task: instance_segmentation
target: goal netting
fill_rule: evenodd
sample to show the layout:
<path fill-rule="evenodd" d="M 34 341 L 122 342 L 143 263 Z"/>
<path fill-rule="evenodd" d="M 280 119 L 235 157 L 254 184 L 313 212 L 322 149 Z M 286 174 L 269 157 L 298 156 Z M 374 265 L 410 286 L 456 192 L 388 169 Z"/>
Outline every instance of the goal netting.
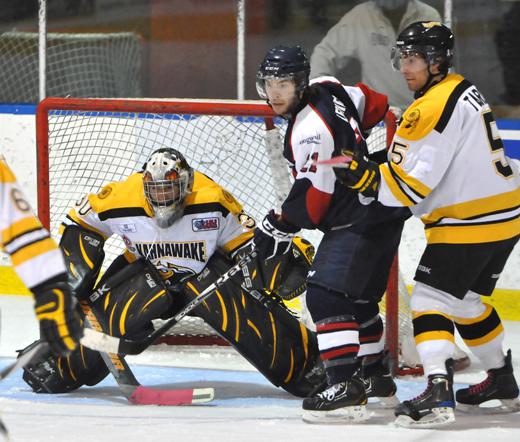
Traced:
<path fill-rule="evenodd" d="M 142 39 L 134 32 L 100 34 L 92 33 L 48 33 L 46 55 L 46 90 L 48 96 L 101 97 L 140 97 L 142 93 L 141 89 L 142 65 Z M 27 32 L 6 32 L 0 34 L 0 64 L 2 71 L 0 78 L 0 102 L 9 103 L 35 103 L 39 101 L 39 57 L 38 34 Z"/>
<path fill-rule="evenodd" d="M 272 208 L 279 207 L 291 185 L 289 169 L 282 155 L 282 138 L 286 128 L 286 121 L 274 117 L 267 105 L 258 102 L 171 100 L 65 99 L 49 98 L 39 105 L 37 115 L 38 165 L 38 201 L 39 215 L 45 225 L 50 226 L 51 232 L 55 237 L 61 222 L 72 205 L 85 194 L 98 192 L 108 182 L 121 180 L 140 169 L 150 153 L 158 147 L 175 147 L 184 154 L 191 166 L 208 175 L 232 193 L 244 205 L 244 210 L 259 220 Z M 401 280 L 400 289 L 397 266 L 392 273 L 386 300 L 387 345 L 394 360 L 402 365 L 415 366 L 418 357 L 401 353 L 400 336 L 411 336 L 411 322 L 408 304 L 408 292 Z M 211 343 L 216 341 L 213 331 L 195 318 L 187 318 L 169 333 L 191 343 L 195 342 L 193 336 L 211 336 Z M 385 121 L 375 128 L 368 140 L 370 151 L 385 149 L 395 130 L 395 118 L 390 112 Z M 105 244 L 106 264 L 122 252 L 124 245 L 119 238 L 113 237 Z M 321 238 L 321 233 L 305 230 L 302 235 L 317 245 Z M 304 318 L 305 306 L 303 302 L 290 308 L 302 309 Z"/>

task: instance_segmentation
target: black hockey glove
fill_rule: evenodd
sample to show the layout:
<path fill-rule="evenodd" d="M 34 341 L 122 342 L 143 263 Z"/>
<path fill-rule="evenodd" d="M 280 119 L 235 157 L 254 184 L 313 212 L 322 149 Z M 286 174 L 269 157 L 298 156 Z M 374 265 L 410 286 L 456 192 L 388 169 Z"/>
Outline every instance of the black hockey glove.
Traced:
<path fill-rule="evenodd" d="M 49 284 L 44 287 L 36 287 L 33 291 L 35 299 L 35 311 L 37 319 L 39 320 L 41 336 L 46 340 L 55 354 L 59 356 L 65 356 L 69 354 L 78 346 L 79 340 L 83 334 L 82 322 L 78 312 L 75 307 L 76 303 L 75 299 L 71 294 L 70 289 L 68 284 L 64 282 L 56 282 L 53 284 Z"/>
<path fill-rule="evenodd" d="M 359 150 L 354 150 L 353 158 L 347 168 L 333 168 L 338 181 L 350 188 L 357 191 L 366 197 L 377 198 L 381 177 L 378 163 L 371 161 Z M 349 151 L 345 151 L 345 154 L 353 154 Z"/>
<path fill-rule="evenodd" d="M 298 227 L 287 224 L 278 218 L 272 209 L 265 217 L 262 222 L 254 231 L 254 246 L 258 253 L 260 258 L 265 260 L 288 252 L 291 247 L 291 242 L 296 233 L 300 230 Z"/>

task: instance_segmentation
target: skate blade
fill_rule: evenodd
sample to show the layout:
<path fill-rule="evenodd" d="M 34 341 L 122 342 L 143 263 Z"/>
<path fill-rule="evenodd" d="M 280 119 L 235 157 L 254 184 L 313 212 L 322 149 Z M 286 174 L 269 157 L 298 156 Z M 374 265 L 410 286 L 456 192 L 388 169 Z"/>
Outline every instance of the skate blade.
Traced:
<path fill-rule="evenodd" d="M 483 415 L 504 414 L 520 412 L 520 401 L 518 397 L 514 399 L 507 399 L 493 400 L 487 401 L 479 405 L 472 405 L 457 403 L 457 411 L 464 413 L 469 413 L 479 415 Z"/>
<path fill-rule="evenodd" d="M 395 395 L 394 396 L 382 397 L 378 397 L 370 398 L 368 404 L 370 408 L 385 409 L 392 409 L 396 407 L 399 403 L 399 401 Z"/>
<path fill-rule="evenodd" d="M 370 418 L 365 405 L 358 405 L 356 406 L 345 407 L 334 410 L 318 411 L 320 410 L 303 410 L 302 418 L 304 422 L 314 424 L 320 424 L 324 423 L 331 424 L 343 424 L 363 422 Z"/>
<path fill-rule="evenodd" d="M 417 422 L 410 417 L 405 415 L 401 415 L 396 418 L 394 422 L 395 425 L 406 428 L 424 428 L 424 429 L 441 427 L 455 422 L 454 409 L 449 407 L 439 407 L 431 410 L 431 413 L 425 416 Z"/>

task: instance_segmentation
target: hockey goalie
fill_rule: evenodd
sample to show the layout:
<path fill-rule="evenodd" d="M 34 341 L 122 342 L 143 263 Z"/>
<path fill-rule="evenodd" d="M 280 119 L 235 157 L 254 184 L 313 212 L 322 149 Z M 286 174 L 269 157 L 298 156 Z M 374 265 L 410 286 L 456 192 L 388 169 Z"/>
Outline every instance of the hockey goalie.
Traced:
<path fill-rule="evenodd" d="M 60 245 L 69 269 L 69 281 L 73 292 L 83 306 L 94 314 L 106 334 L 138 339 L 147 335 L 153 330 L 152 320 L 172 317 L 231 267 L 242 256 L 250 251 L 255 221 L 245 213 L 233 196 L 205 175 L 191 168 L 181 153 L 172 148 L 162 148 L 152 153 L 140 172 L 131 175 L 124 181 L 107 184 L 98 194 L 90 194 L 74 205 L 62 224 Z M 293 298 L 305 292 L 305 278 L 313 256 L 313 247 L 303 239 L 296 237 L 291 246 L 291 252 L 283 257 L 265 261 L 254 260 L 247 269 L 253 280 L 245 286 L 243 274 L 237 274 L 192 312 L 208 324 L 274 384 L 297 396 L 304 397 L 323 381 L 323 373 L 319 370 L 316 334 L 305 327 L 284 305 L 283 300 Z M 62 393 L 71 391 L 83 385 L 95 385 L 109 373 L 99 353 L 82 346 L 65 358 L 47 355 L 25 367 L 23 378 L 36 393 Z M 126 246 L 124 252 L 114 260 L 99 279 L 99 274 L 104 259 L 103 244 L 111 235 L 120 235 Z"/>

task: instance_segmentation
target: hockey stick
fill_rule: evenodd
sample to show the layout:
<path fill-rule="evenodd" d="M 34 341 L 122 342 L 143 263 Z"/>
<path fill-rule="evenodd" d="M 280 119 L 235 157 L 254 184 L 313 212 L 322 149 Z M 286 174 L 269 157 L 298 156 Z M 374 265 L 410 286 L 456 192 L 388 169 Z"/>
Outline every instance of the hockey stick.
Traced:
<path fill-rule="evenodd" d="M 169 329 L 178 322 L 215 292 L 232 277 L 238 273 L 257 256 L 257 250 L 252 250 L 251 252 L 240 259 L 239 262 L 222 275 L 213 283 L 200 293 L 196 298 L 191 301 L 179 312 L 173 317 L 168 320 L 159 328 L 144 338 L 139 340 L 132 340 L 123 337 L 119 338 L 108 335 L 99 330 L 85 329 L 85 334 L 81 341 L 82 344 L 91 349 L 117 355 L 133 355 L 140 354 Z"/>
<path fill-rule="evenodd" d="M 27 364 L 34 358 L 47 351 L 49 347 L 47 343 L 43 341 L 40 341 L 26 352 L 22 353 L 15 361 L 0 371 L 0 381 L 6 378 L 12 373 L 17 370 L 23 368 Z M 9 433 L 7 428 L 0 418 L 0 435 L 2 435 L 5 440 L 9 440 Z"/>
<path fill-rule="evenodd" d="M 349 168 L 351 163 L 353 159 L 352 156 L 345 155 L 342 155 L 334 157 L 324 160 L 313 161 L 313 165 L 318 165 L 329 166 L 335 168 Z"/>
<path fill-rule="evenodd" d="M 48 350 L 48 344 L 44 341 L 40 341 L 33 347 L 27 351 L 22 353 L 16 360 L 16 361 L 10 364 L 6 367 L 0 371 L 0 381 L 4 379 L 10 375 L 10 374 L 18 369 L 22 368 L 34 358 L 38 355 L 42 354 Z"/>
<path fill-rule="evenodd" d="M 214 388 L 174 389 L 154 389 L 143 386 L 138 382 L 123 356 L 98 350 L 111 374 L 115 378 L 120 390 L 123 394 L 132 404 L 141 405 L 167 405 L 171 406 L 180 405 L 188 405 L 208 402 L 212 400 L 214 396 Z M 85 321 L 90 327 L 95 328 L 98 332 L 102 332 L 102 327 L 89 305 L 85 302 L 81 302 L 82 309 L 85 314 Z M 85 327 L 84 331 L 86 335 L 93 329 Z M 85 338 L 81 338 L 83 343 Z"/>

